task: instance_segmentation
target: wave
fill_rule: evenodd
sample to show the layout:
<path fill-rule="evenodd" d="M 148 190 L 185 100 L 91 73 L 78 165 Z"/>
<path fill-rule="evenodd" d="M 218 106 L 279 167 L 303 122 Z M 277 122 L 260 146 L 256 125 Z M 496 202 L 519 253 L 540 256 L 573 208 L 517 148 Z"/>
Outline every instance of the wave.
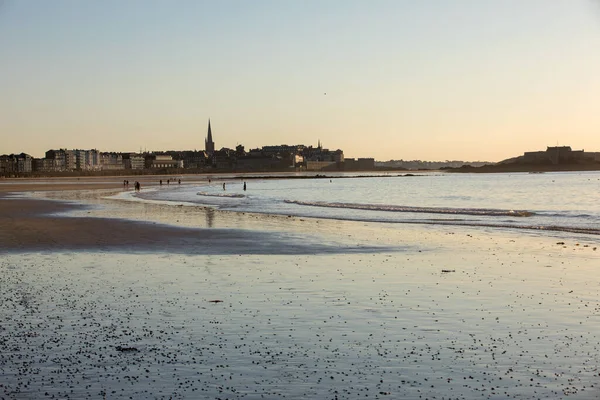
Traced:
<path fill-rule="evenodd" d="M 540 224 L 525 223 L 525 218 L 522 224 L 507 220 L 501 221 L 477 220 L 477 218 L 470 219 L 446 217 L 425 219 L 391 220 L 384 217 L 379 218 L 373 215 L 348 215 L 336 217 L 332 216 L 312 216 L 312 217 L 335 220 L 368 222 L 392 224 L 408 224 L 442 226 L 457 226 L 477 228 L 486 228 L 544 232 L 559 232 L 589 235 L 600 235 L 600 228 L 572 225 L 558 225 L 554 222 L 552 217 L 565 217 L 565 214 L 541 212 L 537 214 L 529 211 L 516 210 L 444 208 L 382 205 L 346 203 L 311 202 L 288 200 L 284 200 L 285 203 L 307 206 L 380 211 L 432 214 L 488 216 L 514 216 L 527 217 L 535 215 L 550 218 L 547 224 L 539 223 Z M 242 210 L 246 212 L 253 212 L 277 215 L 292 215 L 300 217 L 311 217 L 310 215 L 306 215 L 288 210 L 278 212 L 273 210 L 267 211 L 270 207 L 263 207 L 259 210 Z M 242 194 L 230 193 L 212 193 L 198 192 L 197 195 L 202 196 L 228 198 L 242 198 L 247 196 Z M 183 204 L 197 206 L 197 203 L 186 203 L 167 201 L 146 200 L 136 196 L 129 199 L 121 198 L 123 200 L 145 201 L 178 206 Z M 126 192 L 121 194 L 134 196 L 133 192 Z M 579 214 L 583 216 L 590 216 L 587 214 Z"/>
<path fill-rule="evenodd" d="M 200 196 L 214 197 L 231 198 L 242 198 L 246 197 L 246 196 L 242 194 L 228 193 L 216 193 L 198 192 L 197 195 Z"/>
<path fill-rule="evenodd" d="M 392 223 L 418 224 L 427 225 L 463 226 L 468 227 L 496 228 L 505 229 L 538 231 L 561 232 L 594 235 L 600 235 L 600 229 L 574 226 L 542 225 L 523 225 L 501 224 L 470 222 L 448 221 L 420 221 L 416 220 L 414 221 L 395 221 Z M 390 222 L 388 221 L 376 221 L 379 222 Z"/>
<path fill-rule="evenodd" d="M 487 209 L 465 208 L 424 207 L 385 205 L 350 203 L 343 203 L 313 202 L 289 200 L 284 200 L 285 203 L 298 205 L 318 207 L 339 208 L 376 211 L 393 212 L 418 213 L 441 214 L 466 215 L 487 216 L 500 216 L 523 217 L 530 217 L 536 214 L 525 210 L 509 210 Z"/>

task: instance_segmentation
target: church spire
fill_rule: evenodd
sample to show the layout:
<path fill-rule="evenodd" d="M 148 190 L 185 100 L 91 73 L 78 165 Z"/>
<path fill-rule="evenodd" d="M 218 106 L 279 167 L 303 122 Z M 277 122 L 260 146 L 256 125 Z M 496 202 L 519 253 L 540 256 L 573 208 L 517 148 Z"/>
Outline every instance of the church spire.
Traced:
<path fill-rule="evenodd" d="M 208 155 L 212 155 L 214 152 L 214 143 L 213 141 L 211 128 L 210 117 L 208 123 L 208 128 L 207 137 L 205 141 L 205 150 Z"/>

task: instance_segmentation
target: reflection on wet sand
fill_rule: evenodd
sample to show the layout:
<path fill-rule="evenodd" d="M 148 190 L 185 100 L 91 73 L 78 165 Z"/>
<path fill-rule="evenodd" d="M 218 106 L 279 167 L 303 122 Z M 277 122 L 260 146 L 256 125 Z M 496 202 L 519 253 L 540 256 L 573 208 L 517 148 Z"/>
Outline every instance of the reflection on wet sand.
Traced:
<path fill-rule="evenodd" d="M 215 211 L 213 209 L 209 208 L 208 207 L 205 211 L 206 217 L 206 224 L 208 228 L 213 228 L 214 226 Z"/>

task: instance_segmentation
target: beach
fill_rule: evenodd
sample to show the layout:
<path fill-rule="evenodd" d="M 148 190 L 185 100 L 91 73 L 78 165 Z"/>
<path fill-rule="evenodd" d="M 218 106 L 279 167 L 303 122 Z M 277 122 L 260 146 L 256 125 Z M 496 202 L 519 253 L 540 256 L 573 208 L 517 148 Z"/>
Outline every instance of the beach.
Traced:
<path fill-rule="evenodd" d="M 558 233 L 542 235 L 507 229 L 376 223 L 216 210 L 209 207 L 130 202 L 106 198 L 124 190 L 122 180 L 105 183 L 81 182 L 73 184 L 7 185 L 0 196 L 0 299 L 3 322 L 0 326 L 0 398 L 47 398 L 331 398 L 452 398 L 471 399 L 598 398 L 600 322 L 597 237 Z"/>

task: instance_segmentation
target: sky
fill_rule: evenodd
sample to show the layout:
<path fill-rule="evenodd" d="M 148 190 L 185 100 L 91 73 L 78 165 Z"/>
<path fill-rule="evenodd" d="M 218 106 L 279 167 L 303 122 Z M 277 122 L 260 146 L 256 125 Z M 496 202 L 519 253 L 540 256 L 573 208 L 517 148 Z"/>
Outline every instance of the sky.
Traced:
<path fill-rule="evenodd" d="M 380 161 L 396 159 L 496 161 L 559 144 L 589 151 L 600 151 L 600 0 L 183 0 L 0 0 L 0 154 L 25 152 L 39 158 L 52 148 L 73 148 L 118 151 L 203 149 L 209 117 L 216 148 L 244 145 L 246 149 L 278 144 L 316 145 L 319 139 L 328 149 L 342 149 L 346 157 L 373 157 Z"/>

